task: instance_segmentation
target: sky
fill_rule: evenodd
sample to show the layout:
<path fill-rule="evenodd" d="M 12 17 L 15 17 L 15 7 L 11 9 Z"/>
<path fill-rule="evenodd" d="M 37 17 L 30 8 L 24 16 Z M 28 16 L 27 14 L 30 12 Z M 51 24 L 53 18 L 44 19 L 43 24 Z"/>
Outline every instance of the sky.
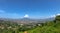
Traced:
<path fill-rule="evenodd" d="M 0 19 L 1 17 L 4 18 L 20 18 L 24 17 L 25 13 L 26 14 L 31 18 L 43 18 L 52 17 L 56 14 L 60 14 L 60 0 L 0 0 Z"/>

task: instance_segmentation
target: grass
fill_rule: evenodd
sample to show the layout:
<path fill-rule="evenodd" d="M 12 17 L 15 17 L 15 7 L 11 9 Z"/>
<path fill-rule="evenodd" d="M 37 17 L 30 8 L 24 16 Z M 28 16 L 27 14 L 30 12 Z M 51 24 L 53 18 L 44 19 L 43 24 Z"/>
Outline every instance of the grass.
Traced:
<path fill-rule="evenodd" d="M 48 26 L 38 27 L 34 29 L 26 31 L 29 33 L 60 33 L 60 24 L 56 23 L 58 24 L 54 24 L 50 26 Z M 21 32 L 19 33 L 23 33 L 25 32 Z"/>

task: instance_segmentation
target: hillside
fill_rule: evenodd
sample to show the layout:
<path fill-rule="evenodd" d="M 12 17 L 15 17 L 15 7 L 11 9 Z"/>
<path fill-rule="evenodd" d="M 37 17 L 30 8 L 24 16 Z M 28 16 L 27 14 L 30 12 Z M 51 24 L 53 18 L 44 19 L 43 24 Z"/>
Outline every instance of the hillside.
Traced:
<path fill-rule="evenodd" d="M 30 33 L 60 33 L 60 24 L 54 24 L 50 26 L 48 26 L 38 27 L 32 30 L 27 31 Z"/>
<path fill-rule="evenodd" d="M 54 21 L 49 21 L 51 22 L 44 23 L 44 26 L 38 26 L 34 29 L 27 31 L 29 33 L 60 33 L 60 16 L 57 16 Z M 22 33 L 23 33 L 23 32 L 22 31 Z"/>
<path fill-rule="evenodd" d="M 0 33 L 60 33 L 60 16 L 56 16 L 55 20 L 51 21 L 47 21 L 44 23 L 35 23 L 23 24 L 19 24 L 15 22 L 8 21 L 0 20 Z M 23 20 L 24 20 L 24 19 L 23 18 Z M 27 19 L 26 18 L 26 20 L 27 20 Z"/>

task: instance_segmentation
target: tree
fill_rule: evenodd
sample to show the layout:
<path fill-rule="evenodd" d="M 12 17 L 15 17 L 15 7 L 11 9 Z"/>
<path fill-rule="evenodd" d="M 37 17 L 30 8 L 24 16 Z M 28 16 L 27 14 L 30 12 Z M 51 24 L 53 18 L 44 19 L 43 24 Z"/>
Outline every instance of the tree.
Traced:
<path fill-rule="evenodd" d="M 56 15 L 55 22 L 58 23 L 60 22 L 60 15 L 58 15 L 57 17 Z"/>

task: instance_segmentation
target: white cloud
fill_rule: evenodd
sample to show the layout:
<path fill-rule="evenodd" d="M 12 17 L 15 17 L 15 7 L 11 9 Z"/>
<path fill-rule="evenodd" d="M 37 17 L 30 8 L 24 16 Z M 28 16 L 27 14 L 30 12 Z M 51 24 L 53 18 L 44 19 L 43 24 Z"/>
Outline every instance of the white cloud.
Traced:
<path fill-rule="evenodd" d="M 49 17 L 56 17 L 56 15 L 52 15 Z"/>
<path fill-rule="evenodd" d="M 55 16 L 60 15 L 59 13 L 57 14 L 49 16 L 52 17 L 57 17 Z"/>
<path fill-rule="evenodd" d="M 60 13 L 56 14 L 59 15 L 60 15 Z"/>
<path fill-rule="evenodd" d="M 1 10 L 0 9 L 0 13 L 5 13 L 5 11 Z"/>
<path fill-rule="evenodd" d="M 20 18 L 21 16 L 17 13 L 8 13 L 3 10 L 0 10 L 0 18 Z"/>
<path fill-rule="evenodd" d="M 15 13 L 1 13 L 0 16 L 0 18 L 20 18 L 21 16 L 19 14 Z"/>
<path fill-rule="evenodd" d="M 24 17 L 28 18 L 30 16 L 27 14 L 26 13 Z"/>

